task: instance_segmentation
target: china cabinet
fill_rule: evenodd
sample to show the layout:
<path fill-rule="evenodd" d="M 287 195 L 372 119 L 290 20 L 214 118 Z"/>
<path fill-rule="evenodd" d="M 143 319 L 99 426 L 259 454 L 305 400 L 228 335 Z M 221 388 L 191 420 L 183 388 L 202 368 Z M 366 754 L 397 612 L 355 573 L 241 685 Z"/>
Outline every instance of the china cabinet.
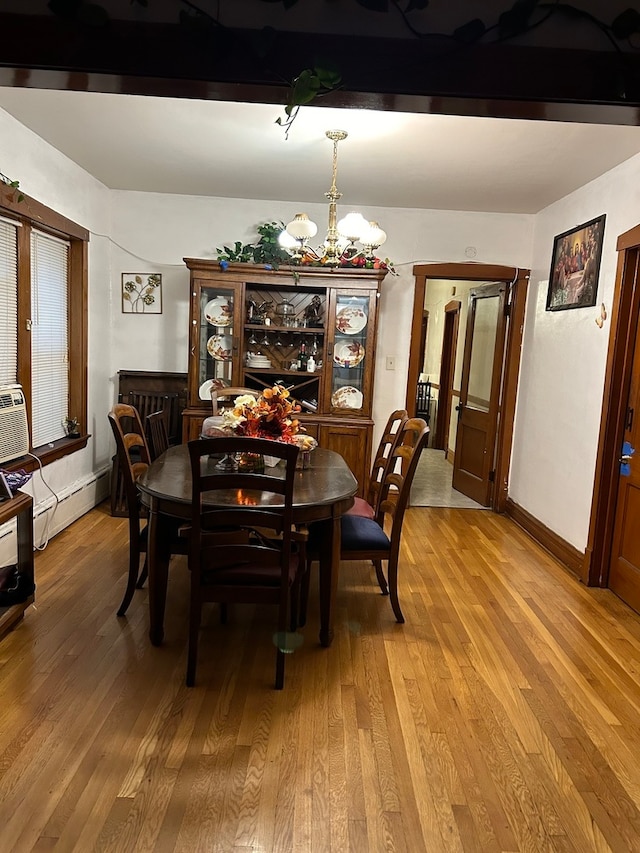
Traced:
<path fill-rule="evenodd" d="M 364 492 L 372 448 L 372 413 L 378 298 L 386 270 L 283 267 L 275 271 L 251 264 L 229 264 L 223 272 L 218 261 L 184 258 L 190 273 L 190 327 L 187 407 L 183 413 L 183 441 L 199 437 L 203 419 L 211 414 L 211 391 L 213 387 L 236 386 L 255 388 L 257 393 L 277 382 L 285 385 L 302 409 L 299 418 L 306 431 L 317 439 L 321 446 L 338 451 L 346 460 Z"/>

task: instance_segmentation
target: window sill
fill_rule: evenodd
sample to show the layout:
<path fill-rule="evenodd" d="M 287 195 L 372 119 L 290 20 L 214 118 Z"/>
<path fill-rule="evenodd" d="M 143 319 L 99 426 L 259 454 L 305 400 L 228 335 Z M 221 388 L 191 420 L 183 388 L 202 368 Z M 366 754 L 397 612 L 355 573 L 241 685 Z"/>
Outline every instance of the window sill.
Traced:
<path fill-rule="evenodd" d="M 39 467 L 37 461 L 33 457 L 37 457 L 42 465 L 45 466 L 59 459 L 85 448 L 91 436 L 89 434 L 76 437 L 67 437 L 37 448 L 30 452 L 34 455 L 23 456 L 4 464 L 3 470 L 13 471 L 23 469 L 30 472 Z"/>

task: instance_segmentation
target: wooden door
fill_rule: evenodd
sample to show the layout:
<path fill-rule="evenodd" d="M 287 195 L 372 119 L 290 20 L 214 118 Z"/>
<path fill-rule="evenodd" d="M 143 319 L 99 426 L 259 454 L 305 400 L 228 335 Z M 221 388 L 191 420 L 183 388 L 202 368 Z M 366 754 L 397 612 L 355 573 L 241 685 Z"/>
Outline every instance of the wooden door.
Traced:
<path fill-rule="evenodd" d="M 507 322 L 506 305 L 507 283 L 498 282 L 471 289 L 469 296 L 469 306 L 460 396 L 453 476 L 453 487 L 484 506 L 490 506 L 492 486 L 495 475 L 496 434 Z"/>
<path fill-rule="evenodd" d="M 460 301 L 455 300 L 445 304 L 445 314 L 441 361 L 435 430 L 431 444 L 433 448 L 446 450 L 448 446 L 452 399 L 453 383 L 457 347 L 459 320 L 461 305 Z"/>
<path fill-rule="evenodd" d="M 640 537 L 638 533 L 640 526 L 640 324 L 636 334 L 630 388 L 626 413 L 626 419 L 620 457 L 619 476 L 614 525 L 614 530 L 609 573 L 609 587 L 636 611 L 640 612 Z M 639 448 L 637 454 L 634 453 L 635 448 Z"/>

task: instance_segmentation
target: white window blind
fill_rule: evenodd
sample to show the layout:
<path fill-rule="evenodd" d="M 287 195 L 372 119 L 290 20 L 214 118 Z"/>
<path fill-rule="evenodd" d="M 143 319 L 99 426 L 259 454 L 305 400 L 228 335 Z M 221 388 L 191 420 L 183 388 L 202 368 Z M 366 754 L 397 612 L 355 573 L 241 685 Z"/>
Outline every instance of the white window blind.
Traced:
<path fill-rule="evenodd" d="M 0 385 L 16 383 L 17 377 L 17 227 L 8 220 L 0 218 L 0 377 Z"/>
<path fill-rule="evenodd" d="M 32 443 L 35 448 L 64 437 L 63 420 L 74 414 L 68 412 L 69 384 L 68 318 L 68 267 L 69 243 L 34 230 L 31 241 L 31 308 L 32 330 L 31 334 L 32 378 Z"/>

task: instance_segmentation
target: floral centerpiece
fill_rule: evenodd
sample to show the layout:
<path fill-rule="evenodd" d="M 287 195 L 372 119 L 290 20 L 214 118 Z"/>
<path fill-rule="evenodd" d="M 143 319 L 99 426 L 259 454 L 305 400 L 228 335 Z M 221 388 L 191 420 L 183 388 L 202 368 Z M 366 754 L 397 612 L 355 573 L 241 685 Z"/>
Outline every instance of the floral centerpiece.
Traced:
<path fill-rule="evenodd" d="M 234 402 L 234 408 L 223 411 L 222 420 L 222 429 L 228 429 L 239 435 L 271 439 L 291 443 L 302 427 L 295 417 L 301 408 L 290 399 L 289 392 L 284 386 L 276 384 L 271 388 L 266 388 L 258 397 L 248 394 L 237 397 Z"/>
<path fill-rule="evenodd" d="M 233 431 L 237 435 L 268 439 L 295 444 L 299 447 L 302 454 L 307 454 L 316 447 L 317 443 L 313 437 L 304 434 L 304 428 L 295 416 L 300 410 L 300 406 L 292 401 L 288 389 L 276 383 L 273 387 L 264 389 L 258 397 L 249 394 L 241 395 L 235 399 L 233 408 L 224 410 L 220 429 Z"/>

